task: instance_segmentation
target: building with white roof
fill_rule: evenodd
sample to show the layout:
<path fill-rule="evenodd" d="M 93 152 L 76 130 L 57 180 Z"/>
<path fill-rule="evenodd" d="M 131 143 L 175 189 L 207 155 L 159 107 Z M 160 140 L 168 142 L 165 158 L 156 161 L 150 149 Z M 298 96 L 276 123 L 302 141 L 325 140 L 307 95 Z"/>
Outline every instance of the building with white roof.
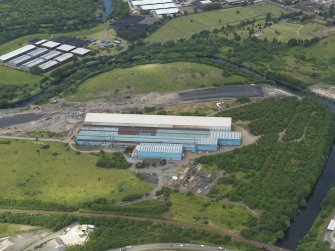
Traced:
<path fill-rule="evenodd" d="M 35 45 L 39 45 L 46 42 L 48 40 L 45 39 L 41 39 L 43 40 L 40 40 L 34 43 Z"/>
<path fill-rule="evenodd" d="M 64 52 L 68 52 L 76 48 L 76 47 L 71 45 L 65 44 L 60 45 L 58 48 L 57 46 L 57 50 L 64 51 Z"/>
<path fill-rule="evenodd" d="M 50 60 L 58 56 L 62 55 L 62 52 L 58 51 L 50 51 L 50 52 L 46 54 L 41 56 L 41 58 L 45 59 L 46 60 Z"/>
<path fill-rule="evenodd" d="M 155 15 L 155 16 L 160 17 L 164 15 L 169 15 L 176 14 L 180 11 L 179 10 L 178 8 L 171 8 L 167 9 L 157 9 L 153 11 Z"/>
<path fill-rule="evenodd" d="M 42 44 L 41 45 L 41 46 L 46 47 L 50 49 L 53 49 L 60 45 L 60 43 L 52 41 L 48 41 Z"/>
<path fill-rule="evenodd" d="M 59 62 L 54 60 L 49 60 L 51 61 L 48 61 L 40 65 L 39 66 L 40 69 L 44 71 L 48 71 L 58 66 L 59 64 Z"/>
<path fill-rule="evenodd" d="M 332 220 L 330 221 L 328 227 L 327 225 L 327 230 L 334 231 L 335 229 L 335 220 L 334 219 L 330 219 Z"/>
<path fill-rule="evenodd" d="M 72 53 L 64 53 L 66 54 L 62 54 L 62 55 L 55 58 L 54 60 L 59 62 L 60 63 L 64 63 L 69 60 L 74 56 Z"/>
<path fill-rule="evenodd" d="M 9 61 L 8 64 L 12 66 L 17 66 L 26 62 L 32 59 L 32 56 L 28 55 L 22 55 L 18 57 L 13 59 L 14 60 Z"/>
<path fill-rule="evenodd" d="M 72 51 L 71 52 L 75 54 L 80 56 L 84 56 L 90 53 L 91 51 L 91 50 L 84 48 L 80 48 L 82 47 L 78 48 L 77 48 Z"/>
<path fill-rule="evenodd" d="M 181 128 L 204 129 L 209 129 L 212 127 L 226 127 L 230 130 L 232 121 L 230 117 L 211 117 L 189 116 L 180 116 L 158 115 L 127 114 L 96 113 L 87 113 L 85 120 L 85 124 L 87 125 L 122 126 L 132 126 L 149 127 L 172 128 Z"/>
<path fill-rule="evenodd" d="M 18 49 L 5 54 L 1 56 L 0 57 L 0 62 L 4 62 L 14 58 L 30 51 L 36 48 L 36 46 L 32 45 L 27 45 Z"/>
<path fill-rule="evenodd" d="M 34 50 L 27 53 L 26 55 L 31 55 L 29 56 L 36 57 L 42 55 L 48 52 L 49 50 L 46 48 L 38 48 L 34 49 Z"/>
<path fill-rule="evenodd" d="M 40 58 L 35 58 L 37 59 L 34 59 L 23 64 L 22 67 L 24 70 L 31 71 L 33 67 L 35 67 L 43 63 L 44 61 L 45 63 L 45 60 Z"/>
<path fill-rule="evenodd" d="M 179 10 L 175 4 L 172 0 L 136 0 L 131 2 L 133 6 L 133 7 L 145 10 L 153 11 L 153 13 L 157 16 L 155 17 L 160 17 L 163 15 L 170 15 L 175 14 L 179 12 Z"/>

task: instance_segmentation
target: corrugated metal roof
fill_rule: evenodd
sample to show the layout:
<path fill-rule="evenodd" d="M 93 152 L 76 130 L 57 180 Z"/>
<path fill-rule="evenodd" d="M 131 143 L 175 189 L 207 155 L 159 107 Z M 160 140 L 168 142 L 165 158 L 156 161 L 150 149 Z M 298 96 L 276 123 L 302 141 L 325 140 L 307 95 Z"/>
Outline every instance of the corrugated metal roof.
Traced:
<path fill-rule="evenodd" d="M 39 45 L 47 41 L 46 39 L 41 39 L 43 40 L 40 40 L 34 43 L 35 45 Z"/>
<path fill-rule="evenodd" d="M 51 60 L 39 66 L 40 69 L 45 70 L 46 70 L 56 65 L 58 65 L 58 62 L 53 60 Z"/>
<path fill-rule="evenodd" d="M 163 153 L 161 152 L 174 153 L 182 153 L 183 151 L 183 145 L 181 144 L 165 144 L 147 143 L 142 143 L 138 145 L 137 144 L 136 150 L 140 152 L 158 152 Z"/>
<path fill-rule="evenodd" d="M 41 45 L 48 48 L 54 48 L 60 45 L 60 43 L 52 41 L 48 41 L 42 44 Z"/>
<path fill-rule="evenodd" d="M 34 50 L 27 53 L 27 55 L 29 55 L 35 57 L 47 52 L 48 52 L 48 49 L 46 48 L 38 48 Z"/>
<path fill-rule="evenodd" d="M 206 145 L 213 145 L 217 146 L 218 144 L 218 138 L 214 138 L 211 137 L 207 138 L 202 138 L 198 140 L 197 144 Z"/>
<path fill-rule="evenodd" d="M 155 10 L 156 14 L 158 15 L 162 15 L 167 14 L 165 15 L 177 13 L 179 12 L 179 9 L 177 8 L 170 8 L 168 9 L 161 9 Z"/>
<path fill-rule="evenodd" d="M 62 46 L 57 47 L 57 50 L 59 50 L 63 51 L 68 52 L 76 48 L 76 47 L 71 45 L 65 44 L 60 45 Z"/>
<path fill-rule="evenodd" d="M 231 127 L 231 117 L 208 117 L 186 116 L 179 116 L 157 115 L 150 115 L 128 114 L 119 114 L 97 113 L 87 113 L 85 120 L 86 125 L 129 126 L 151 127 L 164 128 L 182 128 L 186 129 L 187 128 L 208 129 L 213 126 L 222 126 Z"/>
<path fill-rule="evenodd" d="M 76 53 L 75 54 L 83 56 L 84 55 L 90 52 L 91 52 L 91 50 L 84 48 L 77 48 L 73 50 L 72 53 Z"/>
<path fill-rule="evenodd" d="M 25 46 L 24 46 L 16 50 L 10 52 L 1 56 L 0 57 L 0 61 L 5 61 L 15 57 L 31 50 L 37 47 L 33 45 L 27 45 Z"/>
<path fill-rule="evenodd" d="M 241 139 L 241 132 L 225 131 L 211 131 L 210 133 L 210 137 L 222 139 Z"/>
<path fill-rule="evenodd" d="M 176 5 L 173 3 L 165 3 L 161 4 L 157 4 L 149 5 L 144 5 L 140 7 L 144 10 L 156 10 L 161 9 L 176 8 Z"/>
<path fill-rule="evenodd" d="M 52 51 L 46 54 L 41 56 L 41 58 L 48 60 L 52 59 L 62 54 L 62 52 L 56 51 Z"/>
<path fill-rule="evenodd" d="M 40 58 L 37 58 L 32 60 L 22 65 L 22 66 L 26 68 L 31 68 L 38 65 L 43 63 L 45 60 Z"/>
<path fill-rule="evenodd" d="M 167 3 L 171 3 L 174 1 L 170 0 L 144 0 L 140 1 L 132 1 L 132 3 L 134 6 L 138 6 L 157 4 Z"/>
<path fill-rule="evenodd" d="M 19 56 L 19 57 L 12 60 L 8 62 L 9 64 L 13 65 L 17 65 L 21 63 L 26 62 L 26 61 L 31 59 L 32 57 L 28 55 L 21 55 L 23 56 Z"/>
<path fill-rule="evenodd" d="M 62 62 L 63 62 L 73 57 L 74 55 L 71 53 L 67 53 L 63 54 L 54 59 L 55 60 L 61 63 Z"/>

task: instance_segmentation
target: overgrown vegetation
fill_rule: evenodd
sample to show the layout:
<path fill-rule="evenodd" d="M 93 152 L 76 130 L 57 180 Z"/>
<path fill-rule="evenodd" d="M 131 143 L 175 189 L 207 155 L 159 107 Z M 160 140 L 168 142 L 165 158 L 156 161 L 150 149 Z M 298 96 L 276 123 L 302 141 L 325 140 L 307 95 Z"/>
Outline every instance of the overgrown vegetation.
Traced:
<path fill-rule="evenodd" d="M 96 165 L 99 167 L 107 168 L 126 169 L 130 166 L 130 163 L 128 163 L 123 155 L 119 152 L 108 154 L 110 153 L 101 153 Z"/>
<path fill-rule="evenodd" d="M 268 99 L 222 113 L 223 116 L 230 116 L 237 120 L 249 121 L 249 127 L 252 133 L 263 137 L 255 144 L 223 154 L 200 157 L 197 162 L 207 165 L 214 166 L 220 169 L 224 169 L 229 175 L 221 180 L 211 191 L 211 196 L 220 199 L 227 197 L 232 201 L 242 201 L 250 207 L 263 210 L 259 221 L 249 225 L 249 229 L 242 231 L 243 236 L 269 242 L 274 242 L 284 236 L 284 231 L 290 226 L 290 222 L 297 212 L 298 208 L 306 205 L 306 199 L 310 193 L 316 180 L 320 174 L 332 144 L 335 131 L 335 119 L 333 114 L 324 106 L 317 101 L 306 97 L 301 101 L 293 97 L 279 99 Z M 281 133 L 287 128 L 288 135 L 283 142 Z M 302 123 L 297 124 L 297 118 L 305 117 Z"/>

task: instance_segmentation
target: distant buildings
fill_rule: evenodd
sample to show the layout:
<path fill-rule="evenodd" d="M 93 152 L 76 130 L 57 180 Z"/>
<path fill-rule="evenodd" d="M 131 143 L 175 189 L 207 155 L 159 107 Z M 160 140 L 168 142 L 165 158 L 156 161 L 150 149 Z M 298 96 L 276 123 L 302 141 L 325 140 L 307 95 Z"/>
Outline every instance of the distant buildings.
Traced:
<path fill-rule="evenodd" d="M 180 11 L 172 0 L 134 0 L 130 2 L 132 3 L 133 8 L 147 11 L 151 12 L 154 16 L 158 17 L 162 17 L 164 15 L 171 15 L 176 14 Z"/>
<path fill-rule="evenodd" d="M 22 69 L 26 71 L 30 71 L 36 68 L 42 71 L 48 71 L 57 67 L 67 62 L 72 59 L 76 55 L 82 57 L 88 55 L 92 50 L 65 43 L 61 43 L 56 41 L 49 41 L 45 39 L 35 39 L 29 42 L 31 43 L 18 49 L 0 56 L 0 63 L 6 64 L 13 67 L 17 67 Z M 73 44 L 82 44 L 82 42 L 75 40 Z"/>

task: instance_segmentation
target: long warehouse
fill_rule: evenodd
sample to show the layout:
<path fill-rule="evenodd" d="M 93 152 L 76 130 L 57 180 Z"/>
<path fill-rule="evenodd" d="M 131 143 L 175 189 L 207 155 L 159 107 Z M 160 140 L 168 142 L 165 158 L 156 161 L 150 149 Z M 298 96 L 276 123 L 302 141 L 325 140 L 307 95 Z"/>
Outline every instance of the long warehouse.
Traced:
<path fill-rule="evenodd" d="M 182 151 L 188 151 L 192 152 L 201 151 L 216 151 L 221 146 L 239 146 L 241 143 L 241 133 L 231 131 L 232 118 L 228 117 L 208 117 L 186 116 L 148 115 L 126 114 L 88 113 L 85 118 L 84 124 L 77 136 L 77 144 L 83 146 L 95 146 L 134 145 L 139 145 L 134 149 L 133 157 L 140 158 L 143 156 L 155 158 L 166 158 L 173 153 L 180 157 L 180 146 L 182 146 Z M 180 159 L 171 157 L 167 159 Z M 148 149 L 152 149 L 151 153 Z"/>

